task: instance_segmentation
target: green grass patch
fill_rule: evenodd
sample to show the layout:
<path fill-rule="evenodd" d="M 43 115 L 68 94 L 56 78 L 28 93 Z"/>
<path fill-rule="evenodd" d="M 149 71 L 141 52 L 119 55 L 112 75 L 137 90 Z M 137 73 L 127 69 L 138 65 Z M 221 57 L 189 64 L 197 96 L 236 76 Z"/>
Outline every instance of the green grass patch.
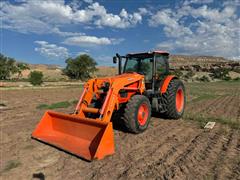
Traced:
<path fill-rule="evenodd" d="M 22 164 L 17 160 L 11 160 L 9 161 L 8 161 L 2 172 L 6 172 L 11 170 L 12 169 L 16 168 Z"/>
<path fill-rule="evenodd" d="M 190 102 L 196 102 L 200 101 L 205 100 L 213 99 L 219 96 L 220 95 L 210 94 L 202 94 L 196 98 L 195 98 Z"/>
<path fill-rule="evenodd" d="M 38 109 L 54 109 L 63 108 L 67 108 L 71 106 L 71 105 L 75 105 L 78 101 L 77 100 L 74 100 L 70 101 L 66 101 L 58 102 L 48 105 L 50 104 L 41 104 L 36 107 Z"/>
<path fill-rule="evenodd" d="M 45 104 L 41 104 L 36 107 L 38 109 L 47 109 L 49 105 Z"/>
<path fill-rule="evenodd" d="M 69 102 L 72 104 L 77 104 L 78 102 L 78 100 L 73 100 Z"/>
<path fill-rule="evenodd" d="M 188 120 L 192 120 L 193 121 L 198 122 L 201 128 L 205 128 L 203 127 L 205 126 L 207 122 L 211 121 L 222 124 L 227 125 L 232 128 L 235 129 L 236 129 L 240 130 L 240 123 L 238 121 L 231 119 L 227 118 L 213 117 L 206 117 L 202 115 L 189 114 L 189 113 L 184 115 L 184 119 Z"/>
<path fill-rule="evenodd" d="M 59 102 L 48 105 L 49 104 L 41 104 L 37 106 L 37 109 L 53 109 L 62 108 L 66 108 L 72 105 L 71 104 L 71 103 L 67 101 L 61 101 L 63 102 Z"/>

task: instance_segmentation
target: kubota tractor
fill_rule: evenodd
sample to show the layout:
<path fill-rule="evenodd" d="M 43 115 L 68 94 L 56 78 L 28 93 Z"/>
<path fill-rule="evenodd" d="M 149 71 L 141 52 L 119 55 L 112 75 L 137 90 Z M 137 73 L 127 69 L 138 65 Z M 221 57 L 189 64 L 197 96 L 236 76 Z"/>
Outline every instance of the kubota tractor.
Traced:
<path fill-rule="evenodd" d="M 151 116 L 152 112 L 158 113 L 167 118 L 174 119 L 178 119 L 183 115 L 185 104 L 185 92 L 183 83 L 176 77 L 169 73 L 168 53 L 164 51 L 151 51 L 153 52 L 135 53 L 131 53 L 124 56 L 116 55 L 113 59 L 114 64 L 118 62 L 119 75 L 111 77 L 99 78 L 91 79 L 85 83 L 83 91 L 73 114 L 67 114 L 51 111 L 47 111 L 32 134 L 32 137 L 39 140 L 64 150 L 90 161 L 94 159 L 101 159 L 114 153 L 114 138 L 111 118 L 114 112 L 121 110 L 122 113 L 118 120 L 123 122 L 129 131 L 135 133 L 140 133 L 147 129 Z M 122 65 L 123 59 L 126 62 Z"/>

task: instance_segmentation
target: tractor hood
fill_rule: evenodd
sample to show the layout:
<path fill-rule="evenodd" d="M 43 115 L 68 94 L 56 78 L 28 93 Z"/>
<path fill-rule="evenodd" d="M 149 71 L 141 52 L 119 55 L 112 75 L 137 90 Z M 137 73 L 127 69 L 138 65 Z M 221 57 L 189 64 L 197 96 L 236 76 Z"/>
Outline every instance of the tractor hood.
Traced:
<path fill-rule="evenodd" d="M 108 83 L 109 83 L 110 86 L 114 85 L 113 84 L 117 85 L 121 85 L 122 84 L 124 86 L 128 85 L 140 80 L 144 80 L 144 75 L 142 75 L 134 72 L 132 73 L 122 73 L 124 74 L 109 77 L 101 78 L 96 78 L 88 81 L 88 82 L 91 81 L 96 82 L 94 83 L 99 84 L 101 81 L 103 84 Z"/>

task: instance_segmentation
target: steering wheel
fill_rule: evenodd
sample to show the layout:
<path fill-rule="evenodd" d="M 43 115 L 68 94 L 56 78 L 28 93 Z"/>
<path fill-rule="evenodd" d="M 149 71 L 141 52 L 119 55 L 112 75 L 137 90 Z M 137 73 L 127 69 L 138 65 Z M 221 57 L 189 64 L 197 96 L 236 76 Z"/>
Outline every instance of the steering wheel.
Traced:
<path fill-rule="evenodd" d="M 140 71 L 136 72 L 142 75 L 146 75 L 147 74 L 143 71 Z"/>

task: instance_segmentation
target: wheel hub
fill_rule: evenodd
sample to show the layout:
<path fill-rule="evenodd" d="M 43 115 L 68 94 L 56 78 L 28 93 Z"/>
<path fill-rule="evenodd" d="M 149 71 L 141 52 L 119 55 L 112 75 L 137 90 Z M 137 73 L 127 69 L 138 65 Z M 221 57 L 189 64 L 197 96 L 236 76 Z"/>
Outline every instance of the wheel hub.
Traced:
<path fill-rule="evenodd" d="M 176 96 L 176 108 L 178 112 L 181 112 L 183 110 L 184 102 L 184 94 L 182 89 L 180 87 L 177 91 Z"/>
<path fill-rule="evenodd" d="M 145 104 L 140 105 L 139 110 L 138 108 L 138 113 L 137 117 L 138 121 L 141 126 L 145 125 L 146 122 L 148 118 L 149 112 L 149 110 L 147 104 L 143 103 Z"/>

